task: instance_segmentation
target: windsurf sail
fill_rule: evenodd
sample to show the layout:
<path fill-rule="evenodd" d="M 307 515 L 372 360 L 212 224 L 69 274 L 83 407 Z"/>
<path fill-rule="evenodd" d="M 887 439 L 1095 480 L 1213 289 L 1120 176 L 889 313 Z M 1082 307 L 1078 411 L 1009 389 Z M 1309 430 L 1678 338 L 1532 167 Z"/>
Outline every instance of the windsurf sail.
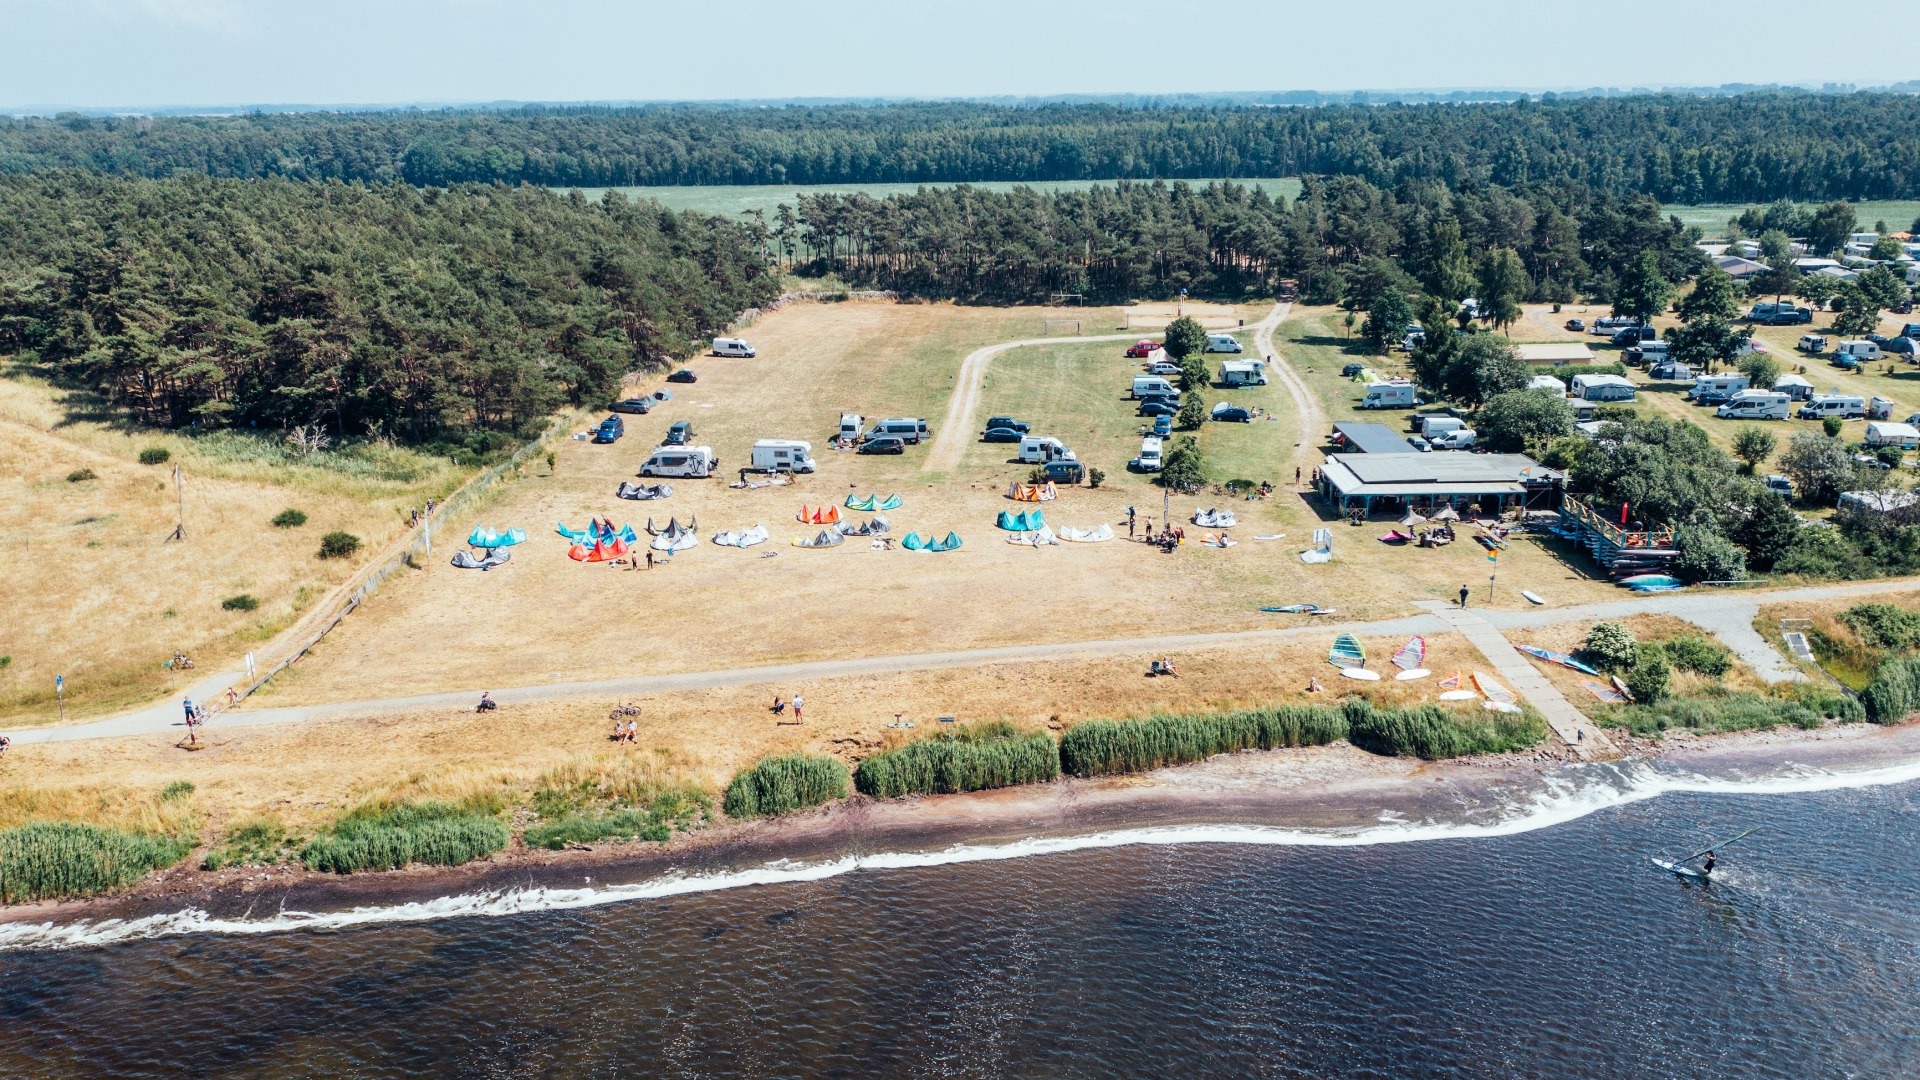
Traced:
<path fill-rule="evenodd" d="M 1391 662 L 1404 671 L 1422 668 L 1427 651 L 1427 645 L 1423 636 L 1415 636 L 1392 655 Z"/>
<path fill-rule="evenodd" d="M 1365 666 L 1366 659 L 1364 649 L 1353 635 L 1344 633 L 1337 636 L 1329 654 L 1329 662 L 1338 667 L 1345 668 L 1357 668 Z"/>
<path fill-rule="evenodd" d="M 1601 672 L 1575 659 L 1569 654 L 1527 645 L 1515 645 L 1516 649 L 1535 658 L 1570 668 L 1588 675 L 1601 676 Z"/>
<path fill-rule="evenodd" d="M 1583 679 L 1580 684 L 1593 696 L 1604 703 L 1613 704 L 1625 704 L 1628 700 L 1624 694 L 1607 684 L 1591 679 Z"/>
<path fill-rule="evenodd" d="M 1684 865 L 1700 858 L 1711 852 L 1716 852 L 1759 831 L 1759 827 L 1752 827 L 1732 838 L 1710 846 L 1680 859 L 1675 860 L 1675 865 Z"/>
<path fill-rule="evenodd" d="M 1441 690 L 1454 690 L 1461 689 L 1464 679 L 1464 673 L 1460 671 L 1454 671 L 1441 680 L 1437 685 Z"/>
<path fill-rule="evenodd" d="M 1473 682 L 1483 696 L 1489 701 L 1501 705 L 1511 705 L 1517 700 L 1515 695 L 1490 676 L 1476 670 L 1472 676 Z"/>

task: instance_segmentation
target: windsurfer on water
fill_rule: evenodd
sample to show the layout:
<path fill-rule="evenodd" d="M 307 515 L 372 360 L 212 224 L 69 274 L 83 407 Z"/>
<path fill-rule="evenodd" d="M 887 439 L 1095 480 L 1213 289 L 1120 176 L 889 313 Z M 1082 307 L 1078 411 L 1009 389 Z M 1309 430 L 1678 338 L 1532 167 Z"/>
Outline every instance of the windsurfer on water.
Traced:
<path fill-rule="evenodd" d="M 1702 870 L 1703 877 L 1710 877 L 1716 865 L 1716 857 L 1713 851 L 1709 850 L 1705 855 Z"/>

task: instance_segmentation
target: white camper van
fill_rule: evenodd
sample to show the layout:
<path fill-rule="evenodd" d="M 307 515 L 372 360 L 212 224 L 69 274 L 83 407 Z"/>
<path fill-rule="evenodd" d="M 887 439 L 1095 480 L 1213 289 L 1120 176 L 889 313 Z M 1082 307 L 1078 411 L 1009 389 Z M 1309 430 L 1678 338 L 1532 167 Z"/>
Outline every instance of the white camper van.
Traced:
<path fill-rule="evenodd" d="M 1475 432 L 1470 428 L 1460 427 L 1439 433 L 1430 439 L 1431 446 L 1437 450 L 1462 450 L 1472 447 L 1475 442 Z"/>
<path fill-rule="evenodd" d="M 1133 470 L 1141 472 L 1156 472 L 1161 470 L 1163 443 L 1161 438 L 1150 436 L 1142 439 L 1139 454 L 1129 465 Z"/>
<path fill-rule="evenodd" d="M 1210 334 L 1204 351 L 1212 353 L 1239 353 L 1243 351 L 1241 343 L 1229 334 Z"/>
<path fill-rule="evenodd" d="M 1716 416 L 1720 418 L 1754 420 L 1786 420 L 1791 416 L 1792 400 L 1787 394 L 1772 390 L 1747 389 L 1739 392 L 1716 410 Z"/>
<path fill-rule="evenodd" d="M 897 436 L 910 445 L 916 445 L 930 437 L 930 432 L 924 419 L 918 418 L 888 418 L 877 422 L 866 432 L 865 437 L 869 439 L 884 436 Z"/>
<path fill-rule="evenodd" d="M 1223 386 L 1230 387 L 1268 385 L 1268 378 L 1264 361 L 1258 360 L 1222 361 L 1220 373 L 1220 381 Z"/>
<path fill-rule="evenodd" d="M 752 445 L 750 462 L 752 468 L 774 472 L 813 473 L 816 466 L 811 454 L 811 444 L 807 441 L 779 439 L 761 439 Z"/>
<path fill-rule="evenodd" d="M 1438 413 L 1416 416 L 1416 428 L 1420 435 L 1430 440 L 1446 432 L 1466 428 L 1465 422 L 1456 416 Z"/>
<path fill-rule="evenodd" d="M 1368 384 L 1366 396 L 1359 402 L 1358 408 L 1364 409 L 1385 408 L 1410 408 L 1416 406 L 1414 385 L 1407 382 L 1377 382 Z"/>
<path fill-rule="evenodd" d="M 716 338 L 713 343 L 712 354 L 717 356 L 753 358 L 757 355 L 755 349 L 749 343 L 742 339 L 732 338 Z"/>
<path fill-rule="evenodd" d="M 719 460 L 709 446 L 663 446 L 654 450 L 638 470 L 642 477 L 662 477 L 701 478 L 709 476 L 719 467 Z"/>
<path fill-rule="evenodd" d="M 1845 420 L 1860 419 L 1866 416 L 1866 403 L 1864 397 L 1857 395 L 1817 394 L 1798 410 L 1796 415 L 1802 419 L 1823 419 L 1829 416 L 1835 416 Z"/>
<path fill-rule="evenodd" d="M 836 439 L 851 444 L 859 442 L 865 418 L 861 414 L 844 413 L 840 415 Z"/>
<path fill-rule="evenodd" d="M 1156 395 L 1173 397 L 1178 395 L 1178 390 L 1164 377 L 1143 375 L 1132 378 L 1131 397 L 1135 399 Z"/>
<path fill-rule="evenodd" d="M 1076 455 L 1057 437 L 1028 435 L 1022 438 L 1019 448 L 1019 460 L 1026 464 L 1042 464 L 1057 460 L 1076 460 Z"/>

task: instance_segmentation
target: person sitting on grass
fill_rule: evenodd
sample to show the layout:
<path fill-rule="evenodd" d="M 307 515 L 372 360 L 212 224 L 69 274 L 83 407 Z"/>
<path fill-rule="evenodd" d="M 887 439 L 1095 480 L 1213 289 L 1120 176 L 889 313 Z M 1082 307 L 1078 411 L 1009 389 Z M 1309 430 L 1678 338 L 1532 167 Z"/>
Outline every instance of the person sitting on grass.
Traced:
<path fill-rule="evenodd" d="M 1323 687 L 1317 677 L 1310 677 L 1309 683 L 1306 689 L 1308 693 L 1318 693 L 1322 691 Z"/>
<path fill-rule="evenodd" d="M 491 697 L 489 692 L 484 691 L 476 708 L 476 712 L 483 712 L 492 711 L 497 708 L 497 704 Z"/>
<path fill-rule="evenodd" d="M 1157 662 L 1160 670 L 1160 674 L 1177 678 L 1181 677 L 1174 664 L 1170 659 L 1163 659 Z"/>
<path fill-rule="evenodd" d="M 3 758 L 10 746 L 10 738 L 4 735 L 0 735 L 0 758 Z"/>
<path fill-rule="evenodd" d="M 787 707 L 787 704 L 777 693 L 769 710 L 776 715 L 784 715 Z"/>

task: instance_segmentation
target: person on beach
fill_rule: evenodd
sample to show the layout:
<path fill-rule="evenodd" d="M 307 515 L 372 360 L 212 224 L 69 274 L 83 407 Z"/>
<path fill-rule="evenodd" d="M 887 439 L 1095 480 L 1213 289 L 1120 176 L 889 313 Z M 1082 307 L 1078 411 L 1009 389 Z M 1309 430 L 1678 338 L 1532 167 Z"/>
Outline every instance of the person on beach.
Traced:
<path fill-rule="evenodd" d="M 10 746 L 10 738 L 4 735 L 0 735 L 0 758 L 4 758 L 5 755 Z"/>
<path fill-rule="evenodd" d="M 637 743 L 637 739 L 638 729 L 636 720 L 627 720 L 625 730 L 625 738 L 628 743 Z"/>
<path fill-rule="evenodd" d="M 791 703 L 796 723 L 802 719 L 803 699 L 802 695 L 796 694 Z"/>
<path fill-rule="evenodd" d="M 1462 610 L 1467 607 L 1470 591 L 1468 586 L 1463 585 L 1459 590 L 1459 605 Z"/>
<path fill-rule="evenodd" d="M 1135 508 L 1130 505 L 1127 509 L 1127 522 L 1130 540 L 1134 539 L 1136 530 L 1135 517 Z"/>
<path fill-rule="evenodd" d="M 1310 677 L 1309 683 L 1306 689 L 1308 693 L 1320 693 L 1323 689 L 1322 685 L 1317 677 Z"/>
<path fill-rule="evenodd" d="M 650 572 L 654 567 L 655 559 L 653 551 L 650 547 L 646 554 L 646 567 Z"/>

